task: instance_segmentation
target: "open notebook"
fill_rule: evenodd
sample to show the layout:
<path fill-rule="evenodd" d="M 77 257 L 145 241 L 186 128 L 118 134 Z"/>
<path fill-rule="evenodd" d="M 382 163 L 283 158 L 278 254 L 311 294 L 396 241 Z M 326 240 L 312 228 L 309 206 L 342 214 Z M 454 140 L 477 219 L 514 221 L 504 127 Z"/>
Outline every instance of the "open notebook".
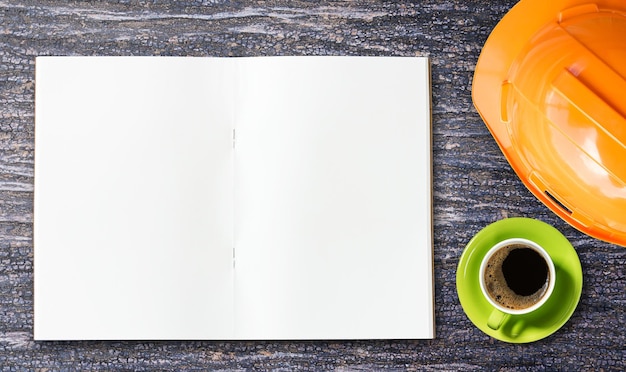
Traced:
<path fill-rule="evenodd" d="M 244 58 L 137 57 L 37 57 L 36 64 L 34 247 L 34 337 L 39 340 L 123 339 L 405 339 L 434 337 L 432 265 L 430 90 L 428 59 L 422 58 L 374 57 L 268 57 Z"/>

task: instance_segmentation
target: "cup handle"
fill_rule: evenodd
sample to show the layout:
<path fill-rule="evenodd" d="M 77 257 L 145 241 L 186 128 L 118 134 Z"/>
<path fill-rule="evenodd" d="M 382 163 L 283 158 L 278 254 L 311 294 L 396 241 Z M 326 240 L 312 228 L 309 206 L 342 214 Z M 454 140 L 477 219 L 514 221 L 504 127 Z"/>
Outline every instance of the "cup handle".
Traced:
<path fill-rule="evenodd" d="M 497 309 L 493 309 L 488 319 L 487 324 L 490 328 L 494 330 L 498 330 L 504 322 L 508 314 L 505 313 Z"/>

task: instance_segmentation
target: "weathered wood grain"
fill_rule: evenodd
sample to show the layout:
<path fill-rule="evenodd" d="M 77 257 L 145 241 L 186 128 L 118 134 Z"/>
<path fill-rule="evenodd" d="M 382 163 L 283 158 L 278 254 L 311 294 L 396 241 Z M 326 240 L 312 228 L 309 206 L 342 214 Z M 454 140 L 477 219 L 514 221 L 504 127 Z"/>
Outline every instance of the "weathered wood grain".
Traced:
<path fill-rule="evenodd" d="M 0 248 L 0 366 L 7 369 L 23 370 L 200 369 L 223 370 L 264 369 L 284 370 L 305 369 L 368 370 L 386 368 L 400 370 L 546 369 L 551 370 L 625 370 L 626 249 L 591 239 L 565 224 L 533 198 L 510 169 L 473 107 L 470 94 L 473 69 L 481 47 L 494 26 L 516 0 L 334 1 L 235 1 L 215 0 L 159 1 L 113 0 L 107 1 L 13 0 L 0 2 Z M 417 341 L 227 342 L 32 342 L 32 212 L 34 148 L 34 58 L 38 55 L 172 55 L 201 56 L 324 55 L 352 55 L 429 56 L 432 62 L 434 185 L 436 340 Z M 570 321 L 552 336 L 528 345 L 510 345 L 489 338 L 471 324 L 459 304 L 455 287 L 456 265 L 464 246 L 477 231 L 494 221 L 511 216 L 535 217 L 554 225 L 570 239 L 580 255 L 585 275 L 581 303 Z"/>

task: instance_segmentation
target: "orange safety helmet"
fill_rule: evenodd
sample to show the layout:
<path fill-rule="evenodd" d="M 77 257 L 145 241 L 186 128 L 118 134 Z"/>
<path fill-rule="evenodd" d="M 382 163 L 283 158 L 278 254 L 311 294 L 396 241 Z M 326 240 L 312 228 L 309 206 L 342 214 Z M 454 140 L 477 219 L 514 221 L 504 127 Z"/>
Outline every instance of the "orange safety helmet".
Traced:
<path fill-rule="evenodd" d="M 485 44 L 475 70 L 472 93 L 475 106 L 514 170 L 533 194 L 560 217 L 582 232 L 605 241 L 626 246 L 626 0 L 521 0 L 497 25 Z"/>

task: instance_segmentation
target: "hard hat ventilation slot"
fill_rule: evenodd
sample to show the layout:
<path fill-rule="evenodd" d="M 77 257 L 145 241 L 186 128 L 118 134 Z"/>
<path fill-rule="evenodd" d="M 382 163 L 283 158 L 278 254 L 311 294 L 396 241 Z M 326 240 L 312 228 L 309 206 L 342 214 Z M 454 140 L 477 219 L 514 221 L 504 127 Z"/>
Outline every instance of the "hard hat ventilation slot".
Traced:
<path fill-rule="evenodd" d="M 545 195 L 556 205 L 562 209 L 562 210 L 568 214 L 572 214 L 572 211 L 568 208 L 560 201 L 554 196 L 546 190 L 545 192 L 544 190 Z"/>

